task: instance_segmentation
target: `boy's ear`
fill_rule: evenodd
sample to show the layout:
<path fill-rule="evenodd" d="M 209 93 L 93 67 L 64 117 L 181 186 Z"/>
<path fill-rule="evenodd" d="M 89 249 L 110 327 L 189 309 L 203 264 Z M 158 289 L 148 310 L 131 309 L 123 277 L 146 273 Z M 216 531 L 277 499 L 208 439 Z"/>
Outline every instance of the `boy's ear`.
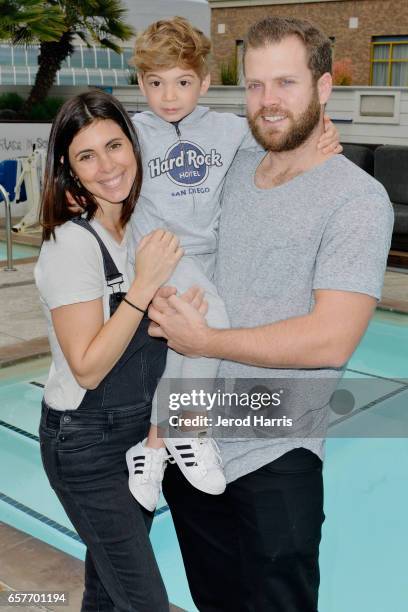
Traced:
<path fill-rule="evenodd" d="M 143 95 L 146 96 L 146 94 L 143 79 L 143 73 L 138 72 L 137 77 L 138 85 Z"/>
<path fill-rule="evenodd" d="M 211 80 L 211 76 L 210 73 L 208 73 L 201 82 L 200 95 L 204 95 L 208 90 L 210 85 Z"/>

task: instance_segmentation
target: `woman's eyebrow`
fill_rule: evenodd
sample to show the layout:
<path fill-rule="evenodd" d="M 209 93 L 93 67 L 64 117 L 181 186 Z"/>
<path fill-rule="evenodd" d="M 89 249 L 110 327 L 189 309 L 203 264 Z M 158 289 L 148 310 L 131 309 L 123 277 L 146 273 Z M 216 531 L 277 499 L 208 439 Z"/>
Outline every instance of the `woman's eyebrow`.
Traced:
<path fill-rule="evenodd" d="M 92 152 L 95 150 L 93 149 L 90 148 L 82 150 L 75 154 L 75 158 L 76 157 L 82 154 Z M 108 146 L 114 142 L 119 140 L 123 140 L 123 137 L 119 136 L 109 140 L 104 146 Z"/>
<path fill-rule="evenodd" d="M 77 157 L 82 154 L 84 153 L 88 153 L 93 151 L 93 149 L 83 149 L 85 150 L 78 151 L 75 155 L 75 157 Z"/>

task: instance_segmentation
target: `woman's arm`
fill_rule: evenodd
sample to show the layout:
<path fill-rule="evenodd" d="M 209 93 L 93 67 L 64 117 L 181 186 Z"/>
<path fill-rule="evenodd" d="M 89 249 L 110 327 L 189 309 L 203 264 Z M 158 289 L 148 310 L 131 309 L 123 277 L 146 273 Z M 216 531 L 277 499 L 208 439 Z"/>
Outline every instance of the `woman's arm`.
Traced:
<path fill-rule="evenodd" d="M 112 317 L 104 324 L 103 306 L 102 299 L 98 299 L 62 306 L 51 310 L 53 324 L 57 338 L 69 366 L 79 385 L 88 389 L 96 388 L 122 355 L 134 334 L 143 316 L 141 312 L 122 302 Z M 127 294 L 127 299 L 144 311 L 148 306 L 158 288 L 167 281 L 183 253 L 177 238 L 169 232 L 162 230 L 156 230 L 141 241 L 137 253 L 135 268 L 135 278 Z"/>

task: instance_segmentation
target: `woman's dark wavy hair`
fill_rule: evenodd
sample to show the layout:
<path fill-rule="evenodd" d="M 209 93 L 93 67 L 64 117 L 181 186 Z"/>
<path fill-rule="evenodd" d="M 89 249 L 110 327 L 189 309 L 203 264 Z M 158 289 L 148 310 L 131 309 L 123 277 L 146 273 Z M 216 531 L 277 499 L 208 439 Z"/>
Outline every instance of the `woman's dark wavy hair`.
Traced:
<path fill-rule="evenodd" d="M 53 123 L 48 144 L 47 156 L 40 214 L 40 222 L 43 228 L 43 240 L 49 240 L 52 236 L 55 240 L 55 228 L 78 215 L 69 210 L 66 192 L 70 192 L 79 205 L 85 208 L 87 219 L 92 219 L 96 212 L 98 207 L 95 197 L 78 182 L 74 178 L 71 172 L 68 154 L 69 147 L 76 134 L 84 127 L 99 119 L 109 119 L 118 124 L 133 146 L 137 167 L 137 173 L 128 197 L 124 200 L 120 220 L 122 227 L 129 221 L 140 192 L 142 181 L 142 166 L 139 143 L 134 126 L 122 104 L 114 97 L 100 90 L 93 90 L 76 96 L 65 103 L 61 108 Z"/>

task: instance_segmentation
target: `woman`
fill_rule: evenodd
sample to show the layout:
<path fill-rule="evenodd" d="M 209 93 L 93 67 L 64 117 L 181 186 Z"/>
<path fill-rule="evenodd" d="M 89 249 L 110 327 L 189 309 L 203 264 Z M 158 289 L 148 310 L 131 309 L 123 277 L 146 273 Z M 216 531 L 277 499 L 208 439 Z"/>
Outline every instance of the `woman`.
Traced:
<path fill-rule="evenodd" d="M 95 90 L 75 97 L 64 104 L 54 122 L 49 141 L 41 216 L 44 240 L 35 274 L 46 316 L 53 359 L 43 401 L 40 434 L 42 460 L 49 480 L 71 520 L 87 547 L 85 566 L 85 586 L 82 611 L 169 611 L 168 600 L 148 536 L 152 515 L 139 506 L 129 491 L 125 452 L 137 440 L 142 441 L 148 432 L 152 398 L 165 364 L 166 344 L 148 336 L 146 310 L 157 289 L 168 279 L 182 255 L 177 238 L 169 232 L 158 230 L 144 238 L 137 252 L 135 270 L 130 269 L 127 261 L 126 226 L 139 195 L 142 177 L 139 147 L 132 123 L 120 103 L 109 95 Z M 67 192 L 86 205 L 85 216 L 73 220 L 65 198 Z"/>

